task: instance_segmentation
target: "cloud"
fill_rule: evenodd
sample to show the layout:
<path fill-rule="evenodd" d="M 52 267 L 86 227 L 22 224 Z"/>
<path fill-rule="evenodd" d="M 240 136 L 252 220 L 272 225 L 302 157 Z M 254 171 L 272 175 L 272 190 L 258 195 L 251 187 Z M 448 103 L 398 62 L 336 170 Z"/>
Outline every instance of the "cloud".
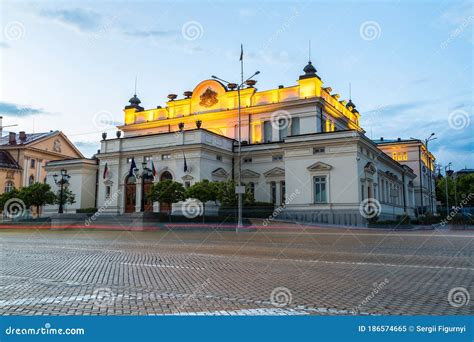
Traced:
<path fill-rule="evenodd" d="M 27 117 L 36 115 L 47 114 L 51 114 L 41 108 L 36 108 L 29 106 L 25 106 L 12 103 L 4 102 L 0 102 L 0 113 L 17 117 Z"/>
<path fill-rule="evenodd" d="M 0 48 L 6 49 L 11 47 L 10 46 L 10 45 L 4 42 L 0 42 Z"/>
<path fill-rule="evenodd" d="M 102 16 L 98 13 L 94 11 L 87 9 L 77 8 L 72 9 L 46 10 L 41 11 L 40 14 L 43 17 L 60 23 L 73 28 L 81 32 L 92 32 L 100 29 L 102 25 L 103 20 Z"/>
<path fill-rule="evenodd" d="M 164 38 L 176 36 L 179 34 L 177 31 L 157 30 L 138 30 L 134 31 L 124 31 L 123 34 L 134 37 L 145 38 Z"/>
<path fill-rule="evenodd" d="M 400 115 L 413 110 L 422 108 L 424 106 L 429 102 L 426 101 L 416 101 L 412 102 L 399 103 L 385 106 L 383 106 L 367 111 L 362 114 L 366 115 L 370 115 L 377 114 L 379 117 L 380 115 L 387 116 Z"/>

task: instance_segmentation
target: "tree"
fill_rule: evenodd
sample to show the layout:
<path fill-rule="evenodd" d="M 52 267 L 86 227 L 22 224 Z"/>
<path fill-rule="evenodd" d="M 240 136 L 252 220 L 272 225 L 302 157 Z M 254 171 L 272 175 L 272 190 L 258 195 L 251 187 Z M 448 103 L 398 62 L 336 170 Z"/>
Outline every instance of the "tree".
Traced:
<path fill-rule="evenodd" d="M 185 190 L 182 184 L 178 182 L 171 180 L 165 180 L 157 183 L 153 185 L 151 189 L 149 194 L 152 200 L 160 202 L 170 204 L 169 215 L 171 214 L 172 203 L 175 203 L 184 200 L 185 196 L 184 195 Z"/>
<path fill-rule="evenodd" d="M 21 188 L 19 194 L 19 198 L 23 200 L 27 208 L 32 206 L 36 207 L 36 211 L 39 216 L 40 207 L 49 204 L 54 204 L 56 199 L 56 195 L 51 191 L 50 185 L 43 183 L 35 183 L 29 186 Z"/>
<path fill-rule="evenodd" d="M 215 182 L 210 182 L 206 178 L 203 181 L 197 182 L 190 187 L 185 191 L 185 198 L 191 198 L 199 200 L 203 206 L 203 214 L 202 212 L 203 219 L 203 223 L 205 218 L 205 206 L 206 202 L 211 201 L 216 201 L 217 197 L 217 187 Z"/>
<path fill-rule="evenodd" d="M 9 200 L 17 198 L 21 200 L 19 190 L 15 188 L 12 191 L 4 193 L 0 195 L 0 212 L 4 212 L 4 211 L 9 209 L 7 208 L 5 208 L 5 206 Z"/>
<path fill-rule="evenodd" d="M 235 191 L 236 183 L 232 180 L 228 180 L 230 181 L 214 183 L 217 189 L 216 193 L 216 197 L 223 207 L 236 207 L 238 204 L 238 196 Z M 254 198 L 249 189 L 247 189 L 243 197 L 243 205 L 250 205 L 254 203 Z"/>
<path fill-rule="evenodd" d="M 465 207 L 474 206 L 474 196 L 471 194 L 474 194 L 474 174 L 464 174 L 453 177 L 441 177 L 437 178 L 436 183 L 436 196 L 439 201 L 443 204 L 444 209 L 446 205 L 446 181 L 448 184 L 448 199 L 450 207 L 456 205 L 456 203 Z"/>
<path fill-rule="evenodd" d="M 62 204 L 64 205 L 67 204 L 71 204 L 69 205 L 76 203 L 75 198 L 75 194 L 70 190 L 66 187 L 67 188 L 63 188 L 62 200 Z M 54 205 L 55 204 L 60 205 L 61 203 L 61 192 L 62 191 L 58 190 L 55 195 Z"/>

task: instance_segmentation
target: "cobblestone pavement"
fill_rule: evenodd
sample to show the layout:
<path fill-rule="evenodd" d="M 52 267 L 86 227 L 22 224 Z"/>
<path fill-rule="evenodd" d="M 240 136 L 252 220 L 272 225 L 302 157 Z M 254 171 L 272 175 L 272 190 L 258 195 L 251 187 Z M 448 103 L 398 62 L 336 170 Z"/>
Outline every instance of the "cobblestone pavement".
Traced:
<path fill-rule="evenodd" d="M 474 298 L 470 300 L 474 284 L 473 243 L 474 232 L 424 231 L 401 232 L 333 229 L 322 228 L 309 231 L 261 231 L 240 233 L 228 232 L 164 232 L 88 231 L 84 230 L 70 231 L 0 230 L 1 255 L 0 272 L 0 314 L 13 315 L 153 315 L 157 314 L 230 315 L 381 314 L 472 315 Z"/>

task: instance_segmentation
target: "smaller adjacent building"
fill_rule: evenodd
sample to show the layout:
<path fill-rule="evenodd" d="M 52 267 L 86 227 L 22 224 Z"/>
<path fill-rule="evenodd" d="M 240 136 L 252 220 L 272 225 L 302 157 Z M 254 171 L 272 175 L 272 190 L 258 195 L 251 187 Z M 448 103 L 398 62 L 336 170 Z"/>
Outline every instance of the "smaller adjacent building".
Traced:
<path fill-rule="evenodd" d="M 11 132 L 5 136 L 0 136 L 0 194 L 11 191 L 12 189 L 30 185 L 36 182 L 46 182 L 46 173 L 45 166 L 47 162 L 54 160 L 76 158 L 85 158 L 82 154 L 66 136 L 61 131 L 53 131 L 41 133 L 27 133 L 21 130 L 19 133 Z"/>
<path fill-rule="evenodd" d="M 71 204 L 64 205 L 64 213 L 75 213 L 77 209 L 96 208 L 98 160 L 94 158 L 91 159 L 83 158 L 70 159 L 51 161 L 46 164 L 45 169 L 47 174 L 46 183 L 50 185 L 52 189 L 58 189 L 54 175 L 60 176 L 63 169 L 70 176 L 67 187 L 75 196 L 75 203 Z M 44 214 L 48 214 L 58 213 L 58 205 L 48 205 L 44 207 Z"/>
<path fill-rule="evenodd" d="M 428 149 L 426 145 L 422 140 L 416 139 L 403 139 L 399 138 L 394 140 L 387 140 L 382 137 L 380 140 L 374 140 L 378 148 L 400 164 L 409 166 L 417 177 L 413 180 L 413 184 L 415 199 L 416 214 L 436 213 L 436 189 L 435 180 L 436 176 L 435 171 L 435 157 Z"/>

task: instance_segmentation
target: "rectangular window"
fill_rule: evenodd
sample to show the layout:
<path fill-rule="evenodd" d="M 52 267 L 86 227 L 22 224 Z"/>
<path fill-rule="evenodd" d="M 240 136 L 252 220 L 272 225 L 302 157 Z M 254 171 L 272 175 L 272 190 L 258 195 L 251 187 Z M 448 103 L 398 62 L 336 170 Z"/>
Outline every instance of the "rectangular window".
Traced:
<path fill-rule="evenodd" d="M 129 165 L 131 163 L 133 158 L 129 157 L 131 158 L 127 158 L 126 161 Z"/>
<path fill-rule="evenodd" d="M 300 133 L 300 118 L 298 117 L 293 117 L 291 123 L 291 135 L 299 135 Z"/>
<path fill-rule="evenodd" d="M 167 160 L 171 159 L 171 154 L 162 154 L 161 157 L 162 160 Z"/>
<path fill-rule="evenodd" d="M 283 205 L 285 203 L 286 195 L 286 188 L 285 181 L 281 181 L 280 184 L 280 189 L 281 191 L 280 196 L 281 194 L 280 203 Z"/>
<path fill-rule="evenodd" d="M 313 178 L 314 188 L 314 203 L 327 203 L 327 197 L 326 180 L 326 176 L 316 176 Z"/>
<path fill-rule="evenodd" d="M 313 148 L 313 154 L 316 154 L 325 153 L 325 147 L 315 147 L 317 148 Z"/>
<path fill-rule="evenodd" d="M 362 183 L 361 188 L 361 199 L 363 202 L 364 198 L 364 186 Z"/>
<path fill-rule="evenodd" d="M 274 204 L 276 204 L 276 182 L 272 181 L 271 183 L 270 181 L 270 186 L 271 190 L 270 188 L 271 192 L 270 190 L 271 196 L 271 202 Z"/>
<path fill-rule="evenodd" d="M 272 125 L 270 121 L 265 121 L 264 124 L 264 142 L 271 142 L 272 140 Z"/>
<path fill-rule="evenodd" d="M 222 161 L 222 156 L 220 155 L 216 155 L 216 160 L 221 161 Z"/>
<path fill-rule="evenodd" d="M 245 163 L 252 163 L 252 158 L 244 158 L 243 161 Z"/>
<path fill-rule="evenodd" d="M 35 167 L 35 159 L 31 159 L 30 162 L 30 166 L 33 170 Z"/>
<path fill-rule="evenodd" d="M 106 186 L 106 195 L 105 193 L 106 199 L 109 199 L 111 194 L 111 186 Z"/>
<path fill-rule="evenodd" d="M 278 161 L 282 161 L 283 159 L 283 155 L 274 155 L 273 157 L 272 155 L 272 160 L 273 162 Z"/>
<path fill-rule="evenodd" d="M 151 160 L 153 158 L 150 156 L 145 156 L 144 159 L 145 162 L 147 162 Z"/>
<path fill-rule="evenodd" d="M 279 141 L 281 141 L 285 139 L 287 137 L 288 133 L 288 124 L 287 120 L 281 119 L 278 121 L 279 131 Z"/>
<path fill-rule="evenodd" d="M 190 187 L 190 181 L 185 181 L 184 185 L 185 189 L 191 188 Z"/>

